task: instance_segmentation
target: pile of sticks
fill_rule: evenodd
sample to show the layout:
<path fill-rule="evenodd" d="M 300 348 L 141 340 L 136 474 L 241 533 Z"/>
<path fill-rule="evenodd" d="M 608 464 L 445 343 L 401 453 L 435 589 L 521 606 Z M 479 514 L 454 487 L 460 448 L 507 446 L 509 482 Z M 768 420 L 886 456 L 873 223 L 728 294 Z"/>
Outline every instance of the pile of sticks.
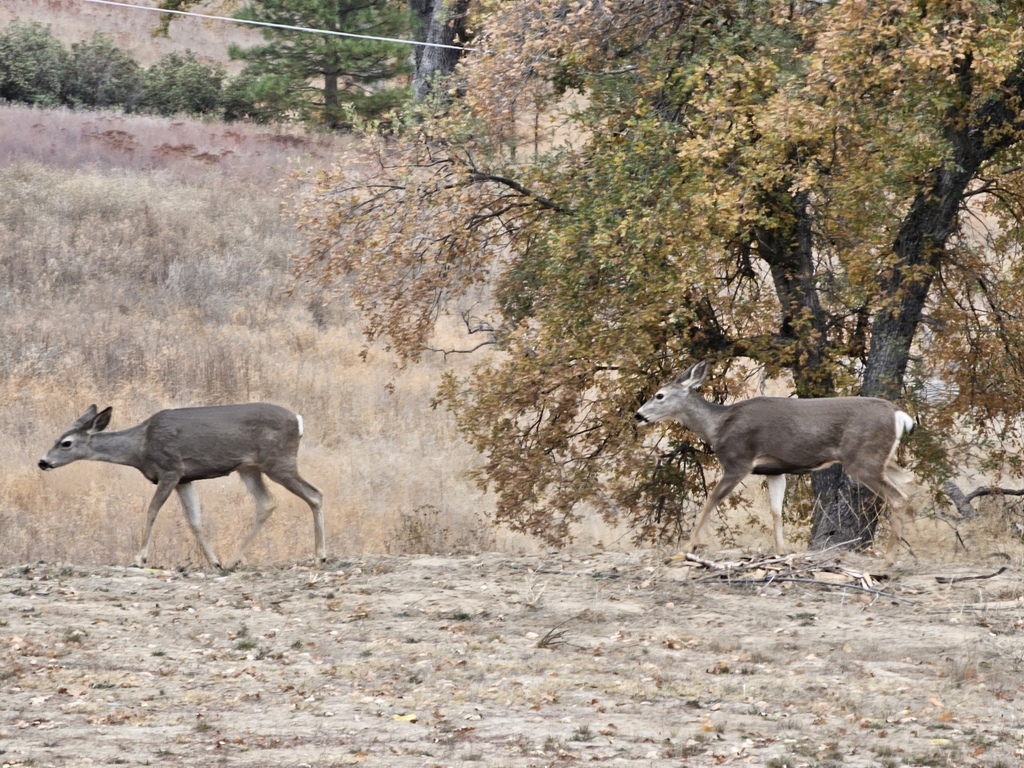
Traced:
<path fill-rule="evenodd" d="M 715 561 L 690 553 L 678 556 L 676 562 L 682 561 L 687 565 L 701 570 L 692 577 L 701 581 L 716 581 L 748 586 L 790 583 L 812 585 L 831 589 L 852 590 L 877 596 L 905 600 L 902 596 L 879 589 L 878 582 L 886 580 L 886 576 L 873 574 L 843 564 L 839 557 L 822 552 L 767 556 L 763 557 L 747 556 L 726 560 Z"/>

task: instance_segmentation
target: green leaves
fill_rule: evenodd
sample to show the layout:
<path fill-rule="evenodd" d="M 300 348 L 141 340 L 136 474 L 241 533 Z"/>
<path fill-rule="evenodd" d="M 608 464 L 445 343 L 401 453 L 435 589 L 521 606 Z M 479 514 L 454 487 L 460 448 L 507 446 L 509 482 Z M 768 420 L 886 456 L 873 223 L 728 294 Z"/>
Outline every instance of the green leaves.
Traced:
<path fill-rule="evenodd" d="M 42 106 L 53 106 L 60 103 L 62 87 L 68 67 L 68 54 L 63 45 L 53 37 L 48 28 L 37 22 L 21 22 L 16 20 L 10 24 L 0 37 L 0 98 Z"/>

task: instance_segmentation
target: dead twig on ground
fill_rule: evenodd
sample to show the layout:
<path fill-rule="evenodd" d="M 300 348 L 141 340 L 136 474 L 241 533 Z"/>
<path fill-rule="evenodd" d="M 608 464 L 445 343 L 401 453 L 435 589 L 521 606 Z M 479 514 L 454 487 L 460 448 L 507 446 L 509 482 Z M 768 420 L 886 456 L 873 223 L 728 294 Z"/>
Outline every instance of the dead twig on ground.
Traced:
<path fill-rule="evenodd" d="M 858 570 L 845 565 L 837 557 L 822 557 L 823 552 L 756 557 L 746 557 L 722 561 L 716 561 L 688 552 L 682 559 L 707 571 L 696 578 L 705 581 L 723 581 L 733 585 L 760 585 L 783 582 L 809 584 L 835 589 L 849 589 L 877 596 L 912 602 L 908 598 L 878 588 L 877 582 L 885 580 L 886 576 Z M 829 549 L 839 548 L 842 544 Z"/>
<path fill-rule="evenodd" d="M 1009 569 L 1009 566 L 1003 566 L 993 573 L 987 574 L 967 576 L 935 576 L 936 581 L 941 584 L 953 584 L 965 581 L 990 579 L 1003 573 Z"/>
<path fill-rule="evenodd" d="M 571 627 L 565 626 L 577 620 L 581 617 L 579 616 L 573 616 L 552 627 L 537 641 L 536 646 L 537 648 L 551 649 L 561 645 L 570 645 L 579 649 L 580 646 L 570 643 L 566 639 L 566 635 L 571 631 Z"/>

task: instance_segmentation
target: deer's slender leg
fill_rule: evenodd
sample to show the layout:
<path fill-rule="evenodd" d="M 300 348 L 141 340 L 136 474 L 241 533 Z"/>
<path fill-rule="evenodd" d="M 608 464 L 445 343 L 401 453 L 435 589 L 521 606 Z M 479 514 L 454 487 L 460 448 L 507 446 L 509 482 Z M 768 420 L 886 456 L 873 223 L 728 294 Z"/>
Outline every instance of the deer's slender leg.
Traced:
<path fill-rule="evenodd" d="M 140 568 L 147 563 L 151 544 L 154 523 L 160 510 L 176 486 L 178 478 L 174 476 L 168 476 L 160 479 L 157 485 L 157 489 L 148 506 L 146 523 L 143 538 L 143 545 L 135 559 L 135 565 Z"/>
<path fill-rule="evenodd" d="M 890 503 L 891 513 L 890 536 L 885 559 L 891 563 L 895 558 L 895 551 L 898 544 L 903 538 L 903 526 L 905 521 L 907 508 L 911 506 L 910 495 L 914 490 L 915 486 L 913 475 L 908 471 L 895 464 L 887 464 L 885 472 L 885 480 L 896 490 L 898 497 Z"/>
<path fill-rule="evenodd" d="M 267 469 L 266 473 L 268 477 L 302 499 L 310 506 L 314 520 L 315 544 L 315 555 L 318 561 L 322 562 L 326 560 L 324 525 L 322 507 L 322 492 L 315 486 L 303 479 L 294 467 L 289 470 L 284 470 L 277 468 Z"/>
<path fill-rule="evenodd" d="M 847 473 L 856 480 L 867 487 L 878 496 L 885 500 L 890 512 L 890 534 L 885 556 L 885 561 L 891 563 L 895 558 L 897 546 L 903 535 L 903 521 L 904 509 L 908 500 L 908 495 L 902 486 L 902 482 L 894 482 L 887 474 L 887 468 L 883 466 L 874 471 L 866 470 L 856 466 L 852 469 L 846 468 Z"/>
<path fill-rule="evenodd" d="M 200 546 L 210 563 L 218 569 L 222 568 L 219 560 L 209 546 L 201 530 L 201 510 L 199 500 L 192 483 L 180 483 L 176 489 L 187 520 Z"/>
<path fill-rule="evenodd" d="M 238 549 L 230 567 L 235 568 L 241 561 L 255 537 L 275 509 L 276 505 L 263 480 L 262 473 L 256 469 L 240 469 L 239 474 L 248 491 L 254 498 L 256 509 L 254 524 Z"/>
<path fill-rule="evenodd" d="M 689 541 L 689 549 L 696 549 L 699 545 L 701 532 L 710 514 L 720 502 L 721 503 L 750 472 L 745 470 L 740 472 L 725 472 L 718 483 L 709 495 L 702 510 L 697 519 Z"/>
<path fill-rule="evenodd" d="M 786 486 L 786 478 L 784 474 L 767 476 L 767 481 L 771 511 L 773 518 L 775 544 L 776 552 L 782 553 L 785 547 L 783 532 L 782 510 Z"/>

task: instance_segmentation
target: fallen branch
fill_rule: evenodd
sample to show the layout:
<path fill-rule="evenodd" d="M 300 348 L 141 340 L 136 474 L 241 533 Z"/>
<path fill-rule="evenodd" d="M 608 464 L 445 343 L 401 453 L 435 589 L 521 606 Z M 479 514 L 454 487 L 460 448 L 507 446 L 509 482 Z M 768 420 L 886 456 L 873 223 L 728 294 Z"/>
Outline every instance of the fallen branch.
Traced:
<path fill-rule="evenodd" d="M 805 577 L 775 576 L 766 577 L 758 579 L 746 579 L 730 580 L 729 584 L 768 584 L 778 582 L 785 582 L 811 584 L 832 588 L 850 589 L 881 597 L 885 597 L 911 603 L 916 601 L 896 594 L 854 583 L 837 583 Z"/>
<path fill-rule="evenodd" d="M 1016 489 L 993 486 L 981 486 L 966 494 L 952 480 L 947 480 L 943 485 L 943 489 L 956 508 L 962 519 L 969 520 L 978 516 L 978 512 L 971 503 L 974 499 L 992 495 L 1015 496 L 1024 496 L 1024 489 Z"/>
<path fill-rule="evenodd" d="M 936 581 L 941 584 L 953 584 L 965 581 L 990 579 L 1003 573 L 1008 570 L 1009 566 L 1003 566 L 995 572 L 989 574 L 968 576 L 935 576 Z"/>

